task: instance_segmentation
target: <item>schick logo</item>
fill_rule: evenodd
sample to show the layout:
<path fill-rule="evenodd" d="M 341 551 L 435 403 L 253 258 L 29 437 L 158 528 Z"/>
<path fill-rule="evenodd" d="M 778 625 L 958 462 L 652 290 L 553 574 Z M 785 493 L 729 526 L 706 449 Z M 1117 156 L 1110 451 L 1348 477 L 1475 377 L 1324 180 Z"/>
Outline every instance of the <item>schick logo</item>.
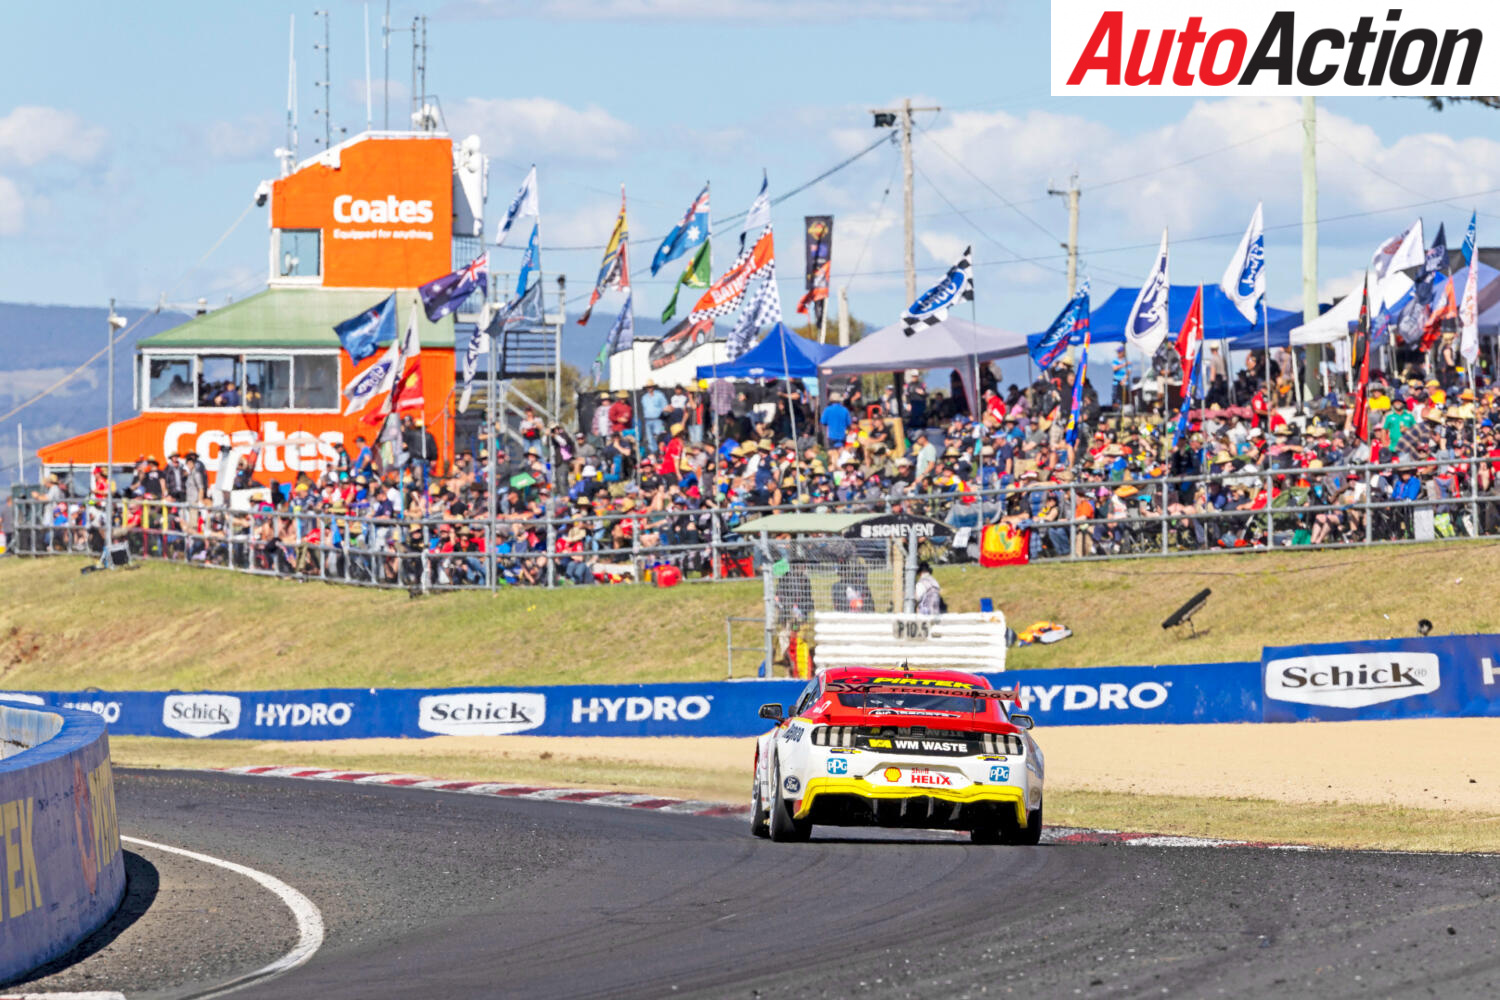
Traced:
<path fill-rule="evenodd" d="M 1356 708 L 1435 692 L 1440 686 L 1439 660 L 1436 654 L 1395 650 L 1386 652 L 1317 655 L 1267 661 L 1265 669 L 1265 693 L 1268 698 L 1288 702 L 1346 708 Z"/>
<path fill-rule="evenodd" d="M 542 725 L 545 720 L 546 699 L 544 694 L 525 692 L 493 692 L 489 693 L 449 694 L 422 697 L 419 701 L 418 726 L 422 731 L 453 735 L 501 735 L 532 730 Z"/>
<path fill-rule="evenodd" d="M 241 704 L 239 697 L 228 695 L 197 694 L 193 695 L 169 695 L 164 699 L 162 721 L 166 727 L 193 737 L 203 737 L 235 729 L 239 724 Z"/>

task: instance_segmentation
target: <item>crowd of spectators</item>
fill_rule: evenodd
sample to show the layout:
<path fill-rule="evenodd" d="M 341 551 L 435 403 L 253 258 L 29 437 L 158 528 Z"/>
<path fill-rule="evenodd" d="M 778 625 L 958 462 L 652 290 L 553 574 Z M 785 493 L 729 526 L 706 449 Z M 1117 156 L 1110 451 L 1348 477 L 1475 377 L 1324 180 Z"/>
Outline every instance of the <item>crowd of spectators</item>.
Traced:
<path fill-rule="evenodd" d="M 269 498 L 234 509 L 212 506 L 214 472 L 195 454 L 140 457 L 132 480 L 119 484 L 115 529 L 140 553 L 285 574 L 407 586 L 488 586 L 493 537 L 495 585 L 585 584 L 638 578 L 668 564 L 683 575 L 751 573 L 748 544 L 735 530 L 760 508 L 908 512 L 938 519 L 977 543 L 982 526 L 1006 522 L 1027 533 L 1031 558 L 1125 554 L 1137 551 L 1335 543 L 1500 532 L 1495 391 L 1482 375 L 1474 382 L 1440 350 L 1370 379 L 1368 444 L 1351 424 L 1351 393 L 1336 385 L 1298 403 L 1288 352 L 1255 353 L 1233 377 L 1209 351 L 1204 405 L 1193 402 L 1185 435 L 1174 444 L 1179 398 L 1171 378 L 1133 377 L 1122 353 L 1110 364 L 1108 406 L 1086 381 L 1075 446 L 1066 441 L 1073 377 L 1065 363 L 1025 387 L 999 384 L 987 366 L 981 371 L 978 414 L 970 412 L 956 371 L 942 392 L 909 372 L 903 387 L 855 381 L 828 386 L 821 403 L 797 380 L 659 387 L 650 381 L 638 392 L 600 392 L 582 402 L 577 430 L 548 424 L 529 411 L 510 434 L 492 435 L 483 427 L 443 463 L 430 432 L 407 421 L 400 441 L 338 446 L 324 471 L 277 484 Z M 101 545 L 107 480 L 97 471 L 85 497 L 55 481 L 41 491 L 46 545 L 81 548 Z M 241 457 L 233 486 L 253 488 L 251 455 Z M 1473 470 L 1457 461 L 1472 454 L 1488 459 Z M 494 483 L 487 477 L 491 441 L 496 442 Z"/>

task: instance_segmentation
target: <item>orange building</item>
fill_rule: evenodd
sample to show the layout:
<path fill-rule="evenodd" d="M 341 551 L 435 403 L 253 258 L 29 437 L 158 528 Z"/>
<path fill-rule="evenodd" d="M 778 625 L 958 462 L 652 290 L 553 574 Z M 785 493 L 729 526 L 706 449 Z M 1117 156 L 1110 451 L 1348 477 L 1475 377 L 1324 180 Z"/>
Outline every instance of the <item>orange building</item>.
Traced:
<path fill-rule="evenodd" d="M 226 448 L 257 454 L 256 479 L 263 483 L 321 472 L 341 442 L 353 454 L 358 436 L 373 440 L 379 428 L 361 420 L 362 413 L 345 416 L 341 388 L 380 355 L 355 366 L 340 345 L 332 326 L 377 304 L 394 291 L 398 302 L 397 330 L 403 329 L 413 306 L 419 318 L 425 420 L 445 461 L 453 450 L 454 317 L 430 324 L 417 303 L 415 287 L 467 263 L 477 252 L 476 223 L 483 213 L 483 161 L 470 143 L 458 152 L 445 135 L 366 133 L 313 158 L 270 185 L 270 270 L 267 290 L 138 342 L 133 363 L 135 416 L 114 425 L 115 468 L 132 465 L 138 457 L 195 451 L 212 470 Z M 85 468 L 106 463 L 106 430 L 101 428 L 40 449 L 41 462 L 51 471 Z"/>

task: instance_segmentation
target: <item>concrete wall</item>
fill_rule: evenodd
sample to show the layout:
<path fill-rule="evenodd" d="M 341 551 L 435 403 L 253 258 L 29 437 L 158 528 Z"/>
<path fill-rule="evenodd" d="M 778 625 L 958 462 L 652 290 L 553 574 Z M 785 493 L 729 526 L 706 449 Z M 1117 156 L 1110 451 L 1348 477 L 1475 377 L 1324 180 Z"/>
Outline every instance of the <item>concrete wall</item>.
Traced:
<path fill-rule="evenodd" d="M 42 709 L 16 702 L 0 703 L 0 743 L 16 751 L 0 760 L 0 939 L 0 985 L 69 950 L 103 924 L 118 907 L 126 884 L 118 834 L 107 731 L 103 719 L 94 713 L 62 708 Z"/>

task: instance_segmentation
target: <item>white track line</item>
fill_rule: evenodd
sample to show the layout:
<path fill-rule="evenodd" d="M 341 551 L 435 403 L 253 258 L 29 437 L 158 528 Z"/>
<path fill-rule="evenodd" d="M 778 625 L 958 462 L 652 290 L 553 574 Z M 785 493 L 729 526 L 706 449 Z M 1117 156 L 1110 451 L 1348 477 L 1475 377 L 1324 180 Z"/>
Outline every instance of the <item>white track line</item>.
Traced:
<path fill-rule="evenodd" d="M 217 996 L 246 985 L 276 977 L 307 962 L 321 947 L 325 934 L 324 922 L 316 905 L 298 890 L 271 875 L 236 863 L 177 847 L 122 835 L 120 840 L 137 846 L 163 851 L 222 868 L 243 876 L 257 883 L 277 896 L 292 913 L 297 925 L 298 941 L 292 949 L 265 967 L 196 995 L 201 998 Z"/>

